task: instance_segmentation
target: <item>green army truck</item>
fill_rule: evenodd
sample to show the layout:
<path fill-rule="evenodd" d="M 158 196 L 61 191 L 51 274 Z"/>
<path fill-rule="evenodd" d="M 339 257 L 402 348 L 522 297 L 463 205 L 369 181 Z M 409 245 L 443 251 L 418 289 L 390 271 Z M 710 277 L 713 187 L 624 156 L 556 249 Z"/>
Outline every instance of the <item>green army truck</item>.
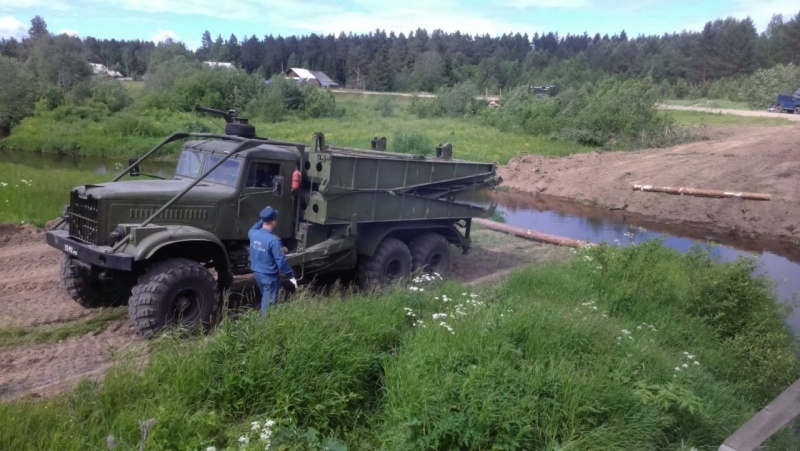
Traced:
<path fill-rule="evenodd" d="M 175 323 L 194 330 L 210 326 L 223 292 L 231 286 L 235 275 L 250 274 L 248 231 L 258 220 L 260 210 L 269 205 L 282 212 L 276 232 L 285 247 L 287 259 L 300 280 L 332 272 L 353 271 L 359 284 L 366 287 L 396 283 L 418 270 L 446 274 L 451 262 L 451 245 L 469 251 L 471 218 L 488 214 L 488 210 L 456 200 L 459 193 L 501 183 L 494 164 L 454 160 L 450 145 L 437 146 L 437 157 L 332 147 L 326 144 L 323 134 L 315 134 L 310 145 L 256 137 L 255 127 L 233 113 L 197 107 L 201 111 L 222 115 L 226 121 L 226 134 L 175 133 L 136 160 L 109 183 L 85 185 L 73 188 L 61 225 L 46 233 L 48 243 L 65 254 L 61 270 L 62 283 L 71 297 L 87 309 L 127 303 L 133 324 L 138 334 L 149 338 Z M 169 143 L 185 140 L 173 179 L 144 179 L 139 165 Z"/>

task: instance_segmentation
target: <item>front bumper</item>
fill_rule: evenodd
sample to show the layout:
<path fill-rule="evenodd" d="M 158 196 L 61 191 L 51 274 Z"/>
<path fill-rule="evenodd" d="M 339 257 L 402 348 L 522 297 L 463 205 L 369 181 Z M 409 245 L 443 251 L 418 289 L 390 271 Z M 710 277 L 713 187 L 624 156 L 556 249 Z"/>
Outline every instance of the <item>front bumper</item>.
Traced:
<path fill-rule="evenodd" d="M 51 230 L 46 233 L 46 238 L 49 245 L 82 262 L 100 267 L 105 268 L 123 271 L 131 271 L 133 266 L 133 257 L 127 254 L 121 253 L 112 253 L 110 246 L 99 246 L 87 244 L 70 237 L 68 231 L 64 230 Z"/>

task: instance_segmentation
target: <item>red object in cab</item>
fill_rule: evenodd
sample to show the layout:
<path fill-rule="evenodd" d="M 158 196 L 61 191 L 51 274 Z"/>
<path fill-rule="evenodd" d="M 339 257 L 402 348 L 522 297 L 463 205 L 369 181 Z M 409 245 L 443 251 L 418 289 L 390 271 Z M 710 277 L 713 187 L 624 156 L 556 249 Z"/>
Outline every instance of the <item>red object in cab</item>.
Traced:
<path fill-rule="evenodd" d="M 296 168 L 293 173 L 292 176 L 292 183 L 291 187 L 292 191 L 296 191 L 300 189 L 301 185 L 301 180 L 302 176 L 300 171 Z"/>

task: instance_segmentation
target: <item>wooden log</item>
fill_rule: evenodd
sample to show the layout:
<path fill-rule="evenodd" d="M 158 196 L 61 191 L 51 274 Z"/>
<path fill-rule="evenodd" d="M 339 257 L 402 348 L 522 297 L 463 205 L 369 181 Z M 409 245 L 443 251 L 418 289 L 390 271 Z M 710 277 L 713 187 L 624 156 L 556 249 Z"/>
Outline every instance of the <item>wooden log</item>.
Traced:
<path fill-rule="evenodd" d="M 499 232 L 506 233 L 522 238 L 544 243 L 575 248 L 586 247 L 595 247 L 597 244 L 569 238 L 521 228 L 512 226 L 481 218 L 474 218 L 473 222 L 479 224 L 488 229 Z"/>
<path fill-rule="evenodd" d="M 734 197 L 751 200 L 771 201 L 771 195 L 763 193 L 741 192 L 733 192 L 714 190 L 684 187 L 663 187 L 648 185 L 643 185 L 635 184 L 631 187 L 635 190 L 646 192 L 659 192 L 677 195 L 687 195 L 700 197 L 719 198 L 729 198 Z"/>

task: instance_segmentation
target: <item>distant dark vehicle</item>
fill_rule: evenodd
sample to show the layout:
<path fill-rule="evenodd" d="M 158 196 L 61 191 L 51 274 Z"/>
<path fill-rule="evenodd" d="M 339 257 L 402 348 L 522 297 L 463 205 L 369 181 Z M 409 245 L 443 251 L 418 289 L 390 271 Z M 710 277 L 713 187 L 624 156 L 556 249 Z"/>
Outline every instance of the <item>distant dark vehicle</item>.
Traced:
<path fill-rule="evenodd" d="M 794 94 L 780 94 L 777 98 L 776 105 L 773 111 L 780 112 L 786 111 L 789 112 L 793 112 L 796 114 L 800 114 L 800 88 L 798 88 Z"/>
<path fill-rule="evenodd" d="M 538 86 L 528 85 L 527 88 L 529 92 L 533 92 L 536 98 L 542 98 L 556 95 L 558 90 L 556 85 L 548 85 Z"/>

